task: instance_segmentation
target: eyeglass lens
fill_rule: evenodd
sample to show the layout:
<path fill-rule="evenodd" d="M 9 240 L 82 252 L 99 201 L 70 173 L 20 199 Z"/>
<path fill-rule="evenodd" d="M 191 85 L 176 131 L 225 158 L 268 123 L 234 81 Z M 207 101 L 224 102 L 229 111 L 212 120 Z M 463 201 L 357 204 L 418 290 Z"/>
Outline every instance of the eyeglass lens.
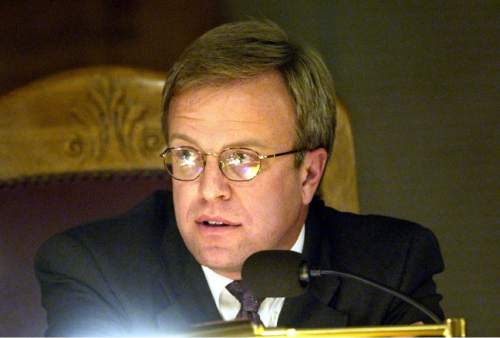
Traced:
<path fill-rule="evenodd" d="M 247 149 L 227 149 L 222 152 L 219 157 L 219 166 L 224 175 L 230 180 L 243 181 L 250 180 L 258 174 L 260 167 L 260 162 L 259 155 L 254 151 Z M 188 148 L 172 148 L 167 151 L 164 156 L 164 160 L 168 171 L 173 177 L 179 180 L 194 180 L 200 175 L 204 168 L 204 159 L 202 153 L 194 149 Z"/>
<path fill-rule="evenodd" d="M 171 149 L 166 153 L 164 157 L 166 166 L 169 173 L 175 178 L 182 180 L 190 180 L 195 178 L 202 172 L 204 164 L 202 156 L 197 152 L 191 149 Z"/>

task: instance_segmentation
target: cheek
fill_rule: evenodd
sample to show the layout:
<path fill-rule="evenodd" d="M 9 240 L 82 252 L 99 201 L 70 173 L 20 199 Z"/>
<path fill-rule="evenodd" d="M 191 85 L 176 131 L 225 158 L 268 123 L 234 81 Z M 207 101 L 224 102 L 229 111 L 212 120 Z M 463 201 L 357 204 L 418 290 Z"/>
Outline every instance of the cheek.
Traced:
<path fill-rule="evenodd" d="M 245 201 L 246 208 L 252 216 L 254 226 L 252 232 L 268 235 L 278 232 L 282 229 L 290 226 L 297 219 L 297 214 L 301 207 L 301 195 L 300 184 L 297 177 L 294 172 L 289 175 L 271 175 L 261 182 L 252 190 L 241 196 Z"/>
<path fill-rule="evenodd" d="M 190 205 L 196 195 L 196 190 L 189 184 L 185 184 L 188 182 L 181 182 L 173 180 L 172 187 L 172 192 L 175 209 L 176 218 L 178 222 L 181 225 L 187 216 L 187 214 Z"/>
<path fill-rule="evenodd" d="M 259 182 L 259 187 L 255 189 L 254 194 L 256 199 L 268 200 L 271 203 L 273 203 L 274 207 L 284 205 L 288 202 L 294 201 L 295 199 L 300 197 L 301 191 L 301 186 L 299 176 L 299 172 L 294 169 L 287 168 L 285 169 L 279 170 L 277 164 L 275 170 L 271 170 L 261 177 L 263 181 Z"/>

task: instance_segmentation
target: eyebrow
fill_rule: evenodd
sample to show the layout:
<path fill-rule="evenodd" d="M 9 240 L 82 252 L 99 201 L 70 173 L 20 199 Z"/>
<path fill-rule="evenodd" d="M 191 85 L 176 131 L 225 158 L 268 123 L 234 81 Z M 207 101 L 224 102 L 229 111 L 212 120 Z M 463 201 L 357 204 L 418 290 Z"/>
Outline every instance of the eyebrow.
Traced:
<path fill-rule="evenodd" d="M 199 148 L 199 146 L 196 140 L 187 135 L 178 133 L 175 133 L 171 135 L 170 140 L 174 140 L 178 139 L 183 140 L 198 146 Z"/>
<path fill-rule="evenodd" d="M 250 148 L 255 147 L 259 148 L 270 149 L 269 145 L 263 143 L 259 140 L 252 138 L 240 140 L 225 145 L 224 148 L 235 148 L 246 147 Z M 179 133 L 175 133 L 171 135 L 171 141 L 178 139 L 186 141 L 196 146 L 201 149 L 202 148 L 195 139 L 187 135 Z"/>

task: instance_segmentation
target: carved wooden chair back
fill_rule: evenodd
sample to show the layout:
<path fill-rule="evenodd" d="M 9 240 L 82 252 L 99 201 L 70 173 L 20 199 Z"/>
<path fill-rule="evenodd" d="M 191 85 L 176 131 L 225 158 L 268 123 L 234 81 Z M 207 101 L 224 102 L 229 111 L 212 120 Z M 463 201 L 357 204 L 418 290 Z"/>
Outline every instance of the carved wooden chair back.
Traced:
<path fill-rule="evenodd" d="M 35 336 L 43 334 L 45 320 L 37 284 L 32 272 L 33 256 L 40 244 L 53 234 L 90 219 L 108 217 L 126 210 L 155 189 L 170 187 L 170 180 L 163 169 L 159 155 L 164 146 L 160 123 L 161 92 L 164 79 L 164 73 L 128 68 L 107 66 L 68 71 L 35 81 L 0 98 L 0 300 L 11 299 L 0 303 L 0 336 Z M 338 120 L 333 158 L 329 163 L 320 189 L 327 204 L 341 210 L 358 212 L 358 205 L 352 132 L 346 109 L 339 103 L 337 116 Z"/>
<path fill-rule="evenodd" d="M 101 175 L 107 172 L 128 172 L 136 170 L 158 172 L 161 168 L 158 154 L 163 144 L 163 140 L 159 122 L 161 92 L 164 74 L 146 71 L 115 67 L 98 67 L 66 72 L 34 82 L 3 97 L 0 101 L 1 118 L 0 123 L 0 180 L 12 183 L 23 181 L 44 180 L 58 176 L 72 174 Z"/>

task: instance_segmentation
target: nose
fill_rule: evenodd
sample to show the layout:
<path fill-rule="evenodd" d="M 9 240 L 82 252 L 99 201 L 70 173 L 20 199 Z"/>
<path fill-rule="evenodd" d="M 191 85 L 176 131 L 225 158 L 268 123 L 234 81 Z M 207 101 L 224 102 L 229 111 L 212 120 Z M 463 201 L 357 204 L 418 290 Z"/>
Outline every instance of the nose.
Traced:
<path fill-rule="evenodd" d="M 218 160 L 216 157 L 211 156 L 207 156 L 204 170 L 200 176 L 200 184 L 199 186 L 200 194 L 206 201 L 225 200 L 229 199 L 231 195 L 231 188 L 227 179 L 220 170 Z"/>

